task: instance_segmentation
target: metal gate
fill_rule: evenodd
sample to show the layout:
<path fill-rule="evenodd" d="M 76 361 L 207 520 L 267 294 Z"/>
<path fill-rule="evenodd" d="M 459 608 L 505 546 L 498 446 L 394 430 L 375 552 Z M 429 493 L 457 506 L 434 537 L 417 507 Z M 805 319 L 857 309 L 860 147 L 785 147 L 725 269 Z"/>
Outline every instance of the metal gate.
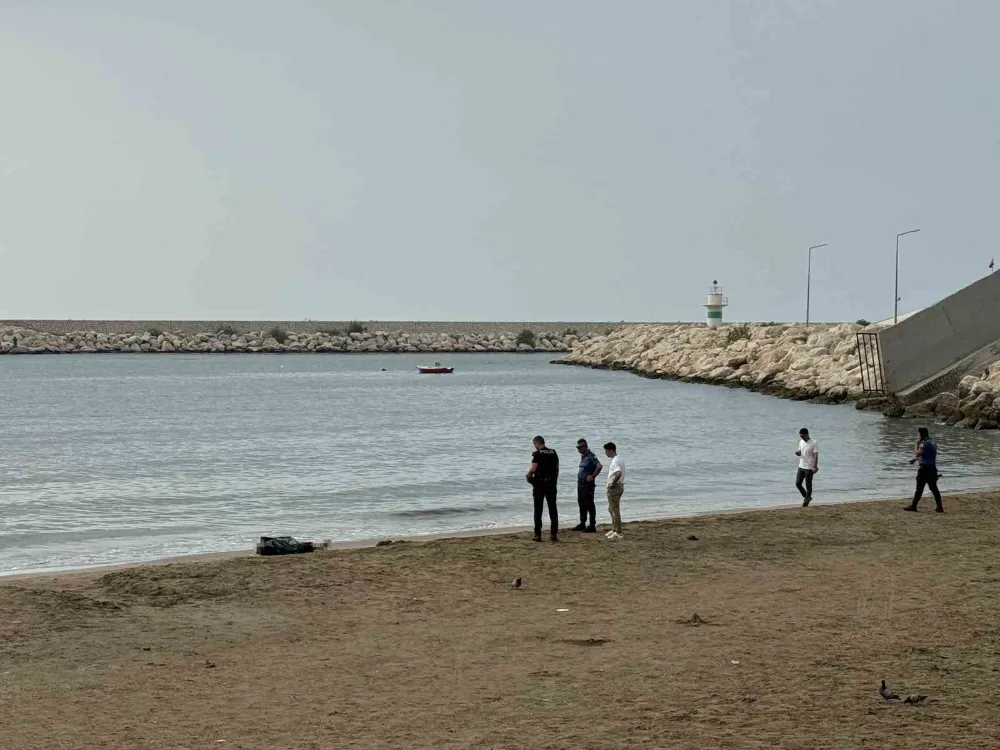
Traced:
<path fill-rule="evenodd" d="M 867 332 L 857 332 L 858 353 L 860 365 L 861 383 L 864 392 L 870 394 L 885 394 L 885 390 L 881 352 L 877 333 Z"/>

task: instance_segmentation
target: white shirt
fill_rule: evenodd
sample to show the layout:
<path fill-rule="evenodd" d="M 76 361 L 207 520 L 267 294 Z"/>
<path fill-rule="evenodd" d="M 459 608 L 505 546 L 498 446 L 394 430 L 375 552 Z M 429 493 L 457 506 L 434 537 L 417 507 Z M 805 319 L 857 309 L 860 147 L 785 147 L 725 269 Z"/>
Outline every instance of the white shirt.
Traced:
<path fill-rule="evenodd" d="M 809 470 L 815 470 L 818 457 L 818 442 L 811 438 L 807 441 L 800 439 L 799 448 L 800 455 L 799 468 Z"/>
<path fill-rule="evenodd" d="M 621 472 L 621 477 L 618 483 L 623 486 L 624 484 L 624 464 L 621 457 L 619 455 L 615 455 L 612 459 L 609 467 L 607 470 L 607 485 L 612 485 L 612 476 L 617 472 Z"/>

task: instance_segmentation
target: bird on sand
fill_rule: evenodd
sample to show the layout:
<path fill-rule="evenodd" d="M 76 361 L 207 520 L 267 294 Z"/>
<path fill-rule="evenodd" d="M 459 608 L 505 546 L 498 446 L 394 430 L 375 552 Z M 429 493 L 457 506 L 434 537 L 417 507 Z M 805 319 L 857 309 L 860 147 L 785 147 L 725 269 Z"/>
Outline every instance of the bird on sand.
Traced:
<path fill-rule="evenodd" d="M 520 589 L 521 585 L 522 582 L 520 577 L 517 577 L 512 583 L 512 587 L 515 589 Z"/>
<path fill-rule="evenodd" d="M 927 699 L 928 695 L 918 694 L 912 694 L 907 696 L 904 700 L 904 704 L 914 705 L 918 705 L 923 701 Z"/>
<path fill-rule="evenodd" d="M 879 695 L 886 701 L 893 700 L 899 700 L 900 696 L 891 692 L 891 688 L 883 678 L 878 691 Z"/>

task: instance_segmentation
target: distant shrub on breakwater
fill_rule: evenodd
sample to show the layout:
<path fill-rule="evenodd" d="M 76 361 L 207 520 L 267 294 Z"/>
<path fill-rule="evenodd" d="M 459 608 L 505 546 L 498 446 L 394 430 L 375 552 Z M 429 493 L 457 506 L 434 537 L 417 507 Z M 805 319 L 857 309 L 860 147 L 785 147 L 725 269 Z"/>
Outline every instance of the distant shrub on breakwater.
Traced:
<path fill-rule="evenodd" d="M 727 343 L 730 344 L 740 340 L 749 340 L 751 337 L 751 329 L 749 324 L 739 324 L 731 327 L 728 332 L 727 337 Z"/>
<path fill-rule="evenodd" d="M 272 338 L 280 344 L 284 344 L 288 339 L 288 333 L 279 327 L 274 327 L 267 332 L 267 335 Z"/>
<path fill-rule="evenodd" d="M 536 336 L 534 332 L 529 329 L 524 329 L 516 336 L 516 343 L 519 345 L 526 345 L 530 347 L 535 347 Z"/>
<path fill-rule="evenodd" d="M 365 326 L 358 321 L 351 321 L 347 326 L 346 331 L 348 334 L 357 333 L 365 333 L 367 330 Z"/>

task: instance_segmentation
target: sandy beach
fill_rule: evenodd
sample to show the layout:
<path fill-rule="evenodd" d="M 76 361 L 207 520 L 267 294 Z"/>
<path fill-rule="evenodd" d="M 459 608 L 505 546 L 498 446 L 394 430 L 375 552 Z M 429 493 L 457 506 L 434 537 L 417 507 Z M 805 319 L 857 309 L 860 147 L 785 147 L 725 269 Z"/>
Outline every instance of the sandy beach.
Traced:
<path fill-rule="evenodd" d="M 0 720 L 5 746 L 68 748 L 594 748 L 929 748 L 994 746 L 1000 737 L 996 721 L 1000 678 L 1000 564 L 996 560 L 1000 492 L 946 496 L 947 514 L 904 514 L 898 500 L 628 523 L 623 542 L 567 532 L 560 544 L 534 544 L 524 532 L 343 549 L 285 558 L 235 557 L 0 579 Z M 918 707 L 880 700 L 875 690 L 884 676 L 898 693 L 930 696 Z"/>

